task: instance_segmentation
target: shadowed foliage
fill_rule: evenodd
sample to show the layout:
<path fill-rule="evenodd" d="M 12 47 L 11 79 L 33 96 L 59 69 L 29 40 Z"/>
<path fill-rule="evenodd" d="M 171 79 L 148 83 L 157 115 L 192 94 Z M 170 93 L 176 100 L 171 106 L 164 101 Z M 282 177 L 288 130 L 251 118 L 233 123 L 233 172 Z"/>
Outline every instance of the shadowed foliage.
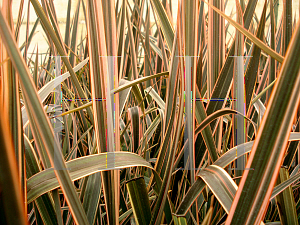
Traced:
<path fill-rule="evenodd" d="M 144 224 L 190 224 L 219 225 L 226 224 L 299 224 L 300 212 L 299 172 L 300 108 L 300 43 L 299 2 L 288 0 L 239 0 L 73 0 L 65 1 L 66 11 L 64 16 L 53 0 L 21 0 L 18 12 L 12 10 L 13 0 L 0 0 L 0 160 L 0 224 L 80 224 Z M 36 31 L 43 33 L 45 44 L 35 41 Z M 36 14 L 37 20 L 30 22 L 31 14 Z"/>

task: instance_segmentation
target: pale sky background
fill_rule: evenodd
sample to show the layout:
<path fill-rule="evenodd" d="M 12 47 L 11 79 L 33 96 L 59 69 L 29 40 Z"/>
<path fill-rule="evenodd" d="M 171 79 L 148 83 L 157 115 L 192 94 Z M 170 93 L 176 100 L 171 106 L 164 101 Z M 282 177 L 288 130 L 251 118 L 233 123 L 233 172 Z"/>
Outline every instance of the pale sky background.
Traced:
<path fill-rule="evenodd" d="M 65 24 L 67 12 L 68 0 L 54 0 L 55 7 L 57 16 L 59 21 L 59 25 L 62 36 L 64 38 L 65 28 Z M 35 52 L 35 47 L 38 43 L 39 53 L 43 53 L 47 51 L 48 47 L 47 43 L 45 40 L 45 35 L 41 26 L 39 25 L 28 52 Z M 28 0 L 25 0 L 24 11 L 23 13 L 24 19 L 23 23 L 21 27 L 19 44 L 21 45 L 24 42 L 26 33 L 26 26 L 28 6 Z M 86 34 L 86 31 L 84 19 L 84 15 L 81 7 L 78 37 L 80 38 L 81 34 L 84 35 Z M 13 0 L 13 13 L 14 21 L 16 21 L 18 15 L 20 0 Z M 232 10 L 235 12 L 235 0 L 229 0 L 225 12 L 229 16 Z M 30 10 L 30 29 L 31 29 L 36 19 L 37 18 L 33 7 L 31 5 Z M 264 0 L 258 0 L 258 4 L 256 12 L 258 17 L 260 17 L 264 2 Z M 177 14 L 178 0 L 172 0 L 172 9 L 175 16 Z M 72 0 L 71 20 L 72 19 L 75 11 L 78 0 Z M 299 0 L 293 2 L 293 9 L 294 13 L 298 16 L 298 12 Z M 282 0 L 279 0 L 280 4 L 280 8 L 279 12 L 283 11 L 282 10 Z M 150 21 L 154 22 L 153 15 Z M 234 32 L 234 28 L 231 28 L 232 32 Z M 205 5 L 205 11 L 207 8 Z"/>

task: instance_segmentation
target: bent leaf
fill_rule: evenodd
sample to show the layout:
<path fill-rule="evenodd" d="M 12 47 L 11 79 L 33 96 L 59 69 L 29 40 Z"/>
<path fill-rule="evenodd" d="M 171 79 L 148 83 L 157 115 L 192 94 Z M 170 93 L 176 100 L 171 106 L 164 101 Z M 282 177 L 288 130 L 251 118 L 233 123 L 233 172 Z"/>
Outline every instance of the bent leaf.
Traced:
<path fill-rule="evenodd" d="M 115 169 L 121 169 L 123 168 L 140 166 L 147 167 L 152 169 L 152 166 L 145 160 L 141 157 L 136 154 L 128 152 L 109 152 L 107 153 L 100 153 L 78 158 L 70 161 L 66 162 L 66 169 L 69 171 L 72 181 L 74 181 L 92 174 L 102 171 L 107 171 Z M 55 189 L 60 186 L 55 175 L 53 167 L 38 173 L 28 179 L 27 184 L 27 199 L 28 203 L 32 202 L 35 199 L 43 194 Z M 108 156 L 110 157 L 114 157 L 114 161 L 107 161 Z"/>
<path fill-rule="evenodd" d="M 54 89 L 70 76 L 70 74 L 68 71 L 60 76 L 52 80 L 42 87 L 38 92 L 38 94 L 41 100 L 43 103 L 48 96 L 53 90 Z M 87 58 L 73 68 L 74 72 L 75 72 L 79 71 L 82 67 L 86 65 L 89 60 L 89 58 Z M 22 116 L 23 126 L 27 123 L 28 119 L 27 113 L 24 105 L 21 110 L 22 110 Z"/>

